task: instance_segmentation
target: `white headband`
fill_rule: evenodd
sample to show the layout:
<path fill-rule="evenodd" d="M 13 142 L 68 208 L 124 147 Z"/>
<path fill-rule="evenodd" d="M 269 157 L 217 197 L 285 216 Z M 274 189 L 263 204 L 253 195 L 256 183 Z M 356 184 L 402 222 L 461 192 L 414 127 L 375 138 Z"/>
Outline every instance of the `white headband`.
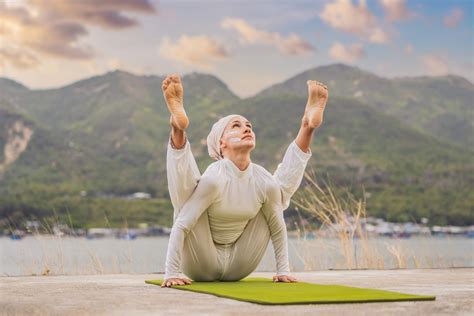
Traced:
<path fill-rule="evenodd" d="M 220 140 L 227 125 L 231 120 L 237 117 L 239 117 L 242 115 L 235 114 L 231 114 L 220 119 L 215 123 L 214 123 L 210 132 L 207 137 L 207 143 L 209 156 L 215 160 L 219 160 L 223 158 L 220 151 Z"/>

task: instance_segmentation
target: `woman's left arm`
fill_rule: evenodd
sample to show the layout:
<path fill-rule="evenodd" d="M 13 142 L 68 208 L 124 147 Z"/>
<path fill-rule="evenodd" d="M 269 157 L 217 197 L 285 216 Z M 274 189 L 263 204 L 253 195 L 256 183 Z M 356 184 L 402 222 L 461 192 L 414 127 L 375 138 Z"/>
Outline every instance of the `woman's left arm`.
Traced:
<path fill-rule="evenodd" d="M 311 149 L 307 152 L 302 151 L 294 140 L 288 147 L 281 163 L 277 167 L 276 171 L 274 172 L 273 177 L 280 186 L 283 210 L 285 210 L 289 207 L 291 198 L 301 184 L 307 164 L 312 154 Z"/>
<path fill-rule="evenodd" d="M 281 203 L 281 193 L 277 185 L 272 185 L 266 191 L 266 198 L 262 206 L 262 210 L 267 221 L 269 228 L 272 242 L 274 250 L 277 267 L 277 273 L 273 281 L 281 281 L 285 282 L 296 281 L 296 279 L 288 276 L 289 272 L 288 241 L 286 226 L 283 215 L 283 207 Z"/>

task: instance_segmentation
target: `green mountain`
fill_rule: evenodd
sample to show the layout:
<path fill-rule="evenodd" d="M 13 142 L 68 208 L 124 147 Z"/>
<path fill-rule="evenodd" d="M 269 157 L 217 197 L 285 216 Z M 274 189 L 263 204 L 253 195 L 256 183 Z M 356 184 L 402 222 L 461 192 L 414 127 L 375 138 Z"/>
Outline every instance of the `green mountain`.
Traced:
<path fill-rule="evenodd" d="M 297 75 L 281 83 L 265 89 L 261 94 L 268 95 L 286 93 L 302 95 L 306 92 L 306 81 L 310 79 L 317 80 L 327 84 L 330 91 L 330 96 L 335 95 L 353 98 L 377 108 L 384 112 L 400 119 L 410 126 L 422 132 L 444 140 L 453 142 L 463 146 L 474 147 L 474 113 L 473 109 L 474 99 L 474 85 L 466 79 L 456 76 L 425 77 L 386 79 L 360 69 L 342 64 L 336 64 L 314 68 Z"/>
<path fill-rule="evenodd" d="M 321 179 L 326 175 L 335 183 L 359 193 L 363 186 L 370 195 L 367 204 L 369 214 L 393 220 L 416 220 L 426 216 L 434 223 L 472 224 L 474 207 L 472 149 L 457 145 L 469 136 L 461 129 L 451 134 L 459 138 L 455 143 L 426 130 L 400 115 L 406 110 L 396 102 L 376 102 L 398 94 L 390 89 L 410 90 L 404 84 L 411 80 L 421 87 L 427 87 L 440 78 L 383 79 L 357 69 L 342 65 L 332 65 L 311 70 L 248 99 L 239 99 L 217 77 L 194 73 L 183 77 L 186 109 L 191 121 L 187 134 L 202 173 L 210 161 L 204 139 L 218 117 L 232 113 L 241 113 L 252 121 L 257 137 L 257 146 L 251 158 L 272 172 L 281 159 L 287 146 L 296 136 L 306 101 L 306 77 L 329 83 L 330 95 L 322 127 L 315 132 L 310 165 Z M 0 79 L 0 148 L 12 148 L 12 132 L 16 120 L 33 131 L 27 145 L 14 161 L 0 169 L 0 226 L 17 225 L 23 218 L 68 218 L 75 226 L 87 227 L 95 225 L 104 226 L 104 216 L 111 225 L 135 225 L 141 222 L 171 224 L 172 213 L 167 192 L 165 162 L 167 141 L 169 136 L 169 116 L 161 91 L 162 76 L 137 76 L 121 71 L 115 71 L 56 89 L 31 90 L 8 79 Z M 413 111 L 433 126 L 442 116 L 425 117 L 421 114 L 434 106 L 420 101 L 419 110 Z M 456 117 L 472 104 L 461 98 L 452 102 L 452 115 Z M 154 198 L 141 201 L 118 198 L 137 191 L 150 192 Z M 444 95 L 458 95 L 460 91 L 472 91 L 466 80 L 457 78 L 467 87 L 445 87 Z M 361 80 L 366 94 L 350 95 L 354 80 Z M 431 90 L 419 88 L 419 100 L 430 100 Z M 368 91 L 381 91 L 371 96 Z"/>
<path fill-rule="evenodd" d="M 375 108 L 351 98 L 332 96 L 326 107 L 323 126 L 315 132 L 312 148 L 313 154 L 310 165 L 323 180 L 327 173 L 333 182 L 341 186 L 347 186 L 360 193 L 361 185 L 371 195 L 367 202 L 369 214 L 393 220 L 417 220 L 421 217 L 427 217 L 439 223 L 458 223 L 471 221 L 474 202 L 473 190 L 474 178 L 472 159 L 474 152 L 442 141 L 413 129 L 400 120 L 386 114 Z M 272 96 L 261 95 L 244 101 L 246 108 L 244 115 L 251 118 L 257 135 L 257 147 L 253 155 L 273 171 L 283 155 L 286 144 L 293 140 L 298 131 L 299 123 L 307 98 L 281 94 Z"/>

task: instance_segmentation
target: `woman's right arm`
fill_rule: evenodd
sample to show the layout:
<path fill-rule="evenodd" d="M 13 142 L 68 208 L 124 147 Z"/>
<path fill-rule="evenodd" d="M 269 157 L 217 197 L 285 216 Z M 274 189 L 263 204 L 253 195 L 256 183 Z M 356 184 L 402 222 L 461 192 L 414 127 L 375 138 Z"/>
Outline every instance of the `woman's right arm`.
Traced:
<path fill-rule="evenodd" d="M 214 202 L 218 195 L 219 186 L 218 179 L 204 174 L 201 178 L 193 193 L 185 203 L 182 208 L 172 228 L 168 246 L 165 268 L 165 280 L 172 278 L 180 278 L 179 273 L 184 242 L 185 237 L 194 226 L 204 211 Z"/>

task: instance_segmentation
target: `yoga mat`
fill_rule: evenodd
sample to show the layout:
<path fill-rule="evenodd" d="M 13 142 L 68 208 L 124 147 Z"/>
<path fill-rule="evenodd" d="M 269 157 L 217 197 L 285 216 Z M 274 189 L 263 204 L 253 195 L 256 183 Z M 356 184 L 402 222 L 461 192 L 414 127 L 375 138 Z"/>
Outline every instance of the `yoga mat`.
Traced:
<path fill-rule="evenodd" d="M 425 296 L 406 294 L 381 290 L 334 285 L 324 285 L 302 282 L 287 283 L 281 282 L 274 282 L 270 279 L 264 278 L 246 278 L 242 280 L 234 282 L 194 282 L 190 285 L 181 286 L 177 285 L 171 286 L 177 289 L 205 293 L 227 298 L 243 301 L 269 305 L 278 304 L 324 304 L 347 303 L 388 302 L 399 301 L 410 301 L 435 300 L 435 296 Z M 149 284 L 160 285 L 164 280 L 145 280 Z"/>

